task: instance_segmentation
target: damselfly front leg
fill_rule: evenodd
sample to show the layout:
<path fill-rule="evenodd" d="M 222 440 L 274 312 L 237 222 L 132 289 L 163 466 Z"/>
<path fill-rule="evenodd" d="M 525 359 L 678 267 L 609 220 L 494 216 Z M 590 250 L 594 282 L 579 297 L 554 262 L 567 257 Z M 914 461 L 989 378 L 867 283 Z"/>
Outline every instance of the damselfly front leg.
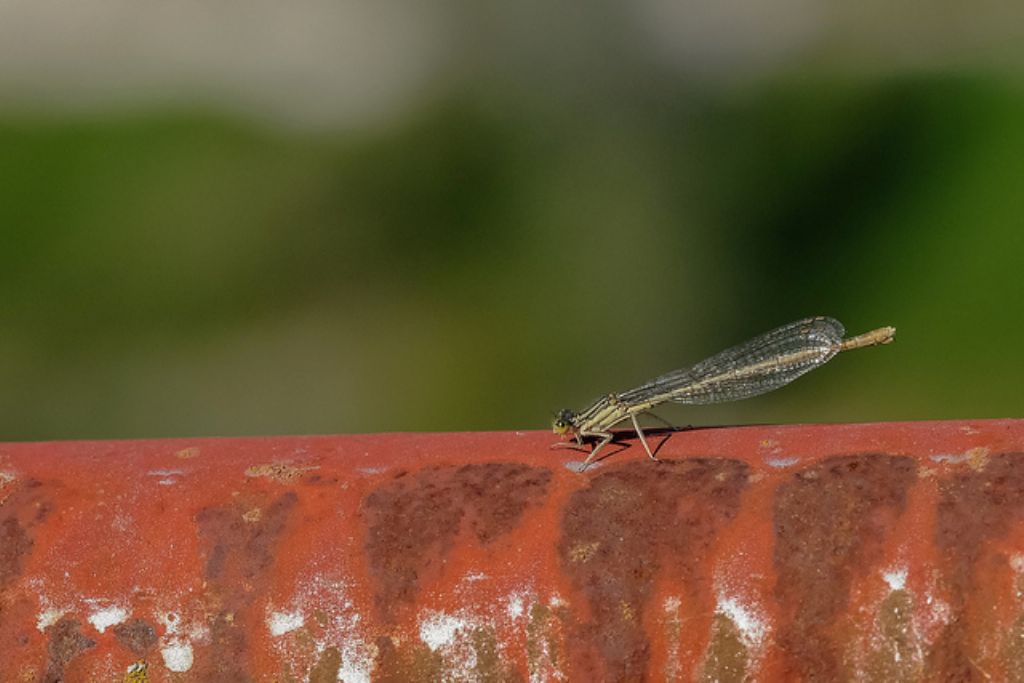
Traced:
<path fill-rule="evenodd" d="M 588 447 L 578 436 L 569 441 L 560 441 L 555 443 L 550 446 L 551 449 L 562 448 L 567 448 L 579 451 L 585 451 Z"/>
<path fill-rule="evenodd" d="M 592 462 L 600 450 L 614 439 L 614 434 L 610 432 L 581 432 L 580 437 L 598 437 L 602 440 L 596 443 L 592 451 L 584 461 L 583 468 L 584 469 Z"/>

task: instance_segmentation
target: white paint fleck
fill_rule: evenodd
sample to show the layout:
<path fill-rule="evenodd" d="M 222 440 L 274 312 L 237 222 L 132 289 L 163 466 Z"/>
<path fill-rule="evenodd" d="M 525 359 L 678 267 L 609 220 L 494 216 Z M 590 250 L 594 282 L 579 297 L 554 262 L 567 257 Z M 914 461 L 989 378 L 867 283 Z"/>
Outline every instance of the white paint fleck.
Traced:
<path fill-rule="evenodd" d="M 155 476 L 166 477 L 184 474 L 184 471 L 180 469 L 155 469 L 157 470 L 152 470 L 146 473 L 150 476 Z"/>
<path fill-rule="evenodd" d="M 560 595 L 556 593 L 549 599 L 549 606 L 553 608 L 558 608 L 563 607 L 567 605 L 567 603 Z"/>
<path fill-rule="evenodd" d="M 901 590 L 905 589 L 908 572 L 906 567 L 897 567 L 884 572 L 882 576 L 884 580 L 893 591 Z"/>
<path fill-rule="evenodd" d="M 175 672 L 186 672 L 193 666 L 193 651 L 190 643 L 177 639 L 173 639 L 161 649 L 161 653 L 164 663 L 168 670 Z"/>
<path fill-rule="evenodd" d="M 6 471 L 0 471 L 0 487 L 4 486 L 9 483 L 16 479 L 16 475 L 12 472 Z"/>
<path fill-rule="evenodd" d="M 731 619 L 745 640 L 751 645 L 756 647 L 763 643 L 768 631 L 767 621 L 757 615 L 751 607 L 742 603 L 736 598 L 720 595 L 718 601 L 718 611 Z"/>
<path fill-rule="evenodd" d="M 480 572 L 469 572 L 463 577 L 463 581 L 468 582 L 476 582 L 488 579 L 489 578 L 487 574 Z"/>
<path fill-rule="evenodd" d="M 107 628 L 124 622 L 128 616 L 127 610 L 120 606 L 115 605 L 96 610 L 88 616 L 88 620 L 98 632 L 103 633 Z"/>
<path fill-rule="evenodd" d="M 166 632 L 170 635 L 178 633 L 181 621 L 180 615 L 174 612 L 164 612 L 157 615 L 157 619 L 164 624 Z"/>
<path fill-rule="evenodd" d="M 441 612 L 434 612 L 421 621 L 419 633 L 421 640 L 433 651 L 452 644 L 459 631 L 468 627 L 467 622 L 463 619 Z"/>
<path fill-rule="evenodd" d="M 514 592 L 509 598 L 506 613 L 510 619 L 515 620 L 521 617 L 525 613 L 524 599 L 522 595 Z"/>
<path fill-rule="evenodd" d="M 966 462 L 970 459 L 971 456 L 967 454 L 937 454 L 929 457 L 930 460 L 937 463 L 950 463 L 954 464 Z"/>
<path fill-rule="evenodd" d="M 942 619 L 944 622 L 948 622 L 952 612 L 951 606 L 946 602 L 940 599 L 936 599 L 933 604 L 933 613 L 936 617 Z"/>
<path fill-rule="evenodd" d="M 1018 573 L 1024 573 L 1024 555 L 1020 554 L 1015 554 L 1011 557 L 1010 562 L 1011 568 Z"/>
<path fill-rule="evenodd" d="M 41 611 L 37 616 L 37 629 L 41 632 L 43 632 L 62 618 L 68 611 L 67 609 L 50 607 Z"/>
<path fill-rule="evenodd" d="M 387 471 L 387 468 L 382 466 L 375 466 L 371 467 L 365 467 L 359 468 L 356 470 L 362 474 L 371 476 L 383 473 Z"/>
<path fill-rule="evenodd" d="M 167 478 L 157 481 L 158 485 L 168 486 L 176 484 L 178 480 L 171 478 Z"/>
<path fill-rule="evenodd" d="M 781 469 L 790 467 L 799 463 L 800 459 L 797 457 L 784 457 L 782 458 L 770 458 L 765 461 L 770 467 Z"/>
<path fill-rule="evenodd" d="M 341 664 L 339 668 L 337 680 L 346 683 L 371 683 L 370 669 L 365 662 L 354 659 L 348 648 L 343 648 L 341 654 Z"/>
<path fill-rule="evenodd" d="M 304 616 L 299 612 L 271 612 L 268 616 L 266 622 L 272 636 L 280 636 L 300 628 L 304 625 Z"/>
<path fill-rule="evenodd" d="M 276 638 L 271 642 L 283 661 L 294 668 L 308 667 L 310 640 L 318 658 L 329 648 L 336 648 L 340 655 L 338 680 L 348 683 L 370 683 L 375 664 L 376 652 L 364 639 L 360 626 L 362 619 L 353 602 L 348 596 L 350 585 L 347 580 L 331 579 L 316 573 L 300 583 L 294 596 L 279 612 L 286 617 L 282 620 L 282 626 L 288 622 L 288 615 L 294 616 L 314 613 L 318 615 L 318 627 L 307 631 L 309 640 L 293 638 Z M 268 609 L 268 627 L 273 617 Z"/>
<path fill-rule="evenodd" d="M 677 596 L 670 596 L 665 599 L 663 607 L 666 613 L 672 614 L 677 613 L 681 606 L 681 599 Z"/>

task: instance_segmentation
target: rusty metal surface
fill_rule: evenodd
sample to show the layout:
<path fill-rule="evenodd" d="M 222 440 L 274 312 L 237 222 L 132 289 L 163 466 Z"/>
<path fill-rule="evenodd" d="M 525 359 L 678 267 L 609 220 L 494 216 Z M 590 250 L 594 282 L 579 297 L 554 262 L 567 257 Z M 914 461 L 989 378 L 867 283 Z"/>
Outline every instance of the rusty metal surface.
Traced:
<path fill-rule="evenodd" d="M 582 474 L 570 467 L 581 455 L 549 448 L 553 436 L 544 432 L 0 444 L 0 681 L 558 681 L 1021 680 L 1024 661 L 1024 421 L 990 421 L 701 429 L 671 435 L 651 463 L 636 444 Z"/>

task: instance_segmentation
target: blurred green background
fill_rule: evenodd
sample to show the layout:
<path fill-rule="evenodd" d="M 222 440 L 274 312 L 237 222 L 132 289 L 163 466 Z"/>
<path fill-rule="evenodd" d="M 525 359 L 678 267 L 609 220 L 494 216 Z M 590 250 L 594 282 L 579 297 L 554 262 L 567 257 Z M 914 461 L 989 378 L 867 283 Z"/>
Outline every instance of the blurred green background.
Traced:
<path fill-rule="evenodd" d="M 854 334 L 889 323 L 899 329 L 896 345 L 846 355 L 784 390 L 743 403 L 664 411 L 678 423 L 816 422 L 1021 416 L 1024 323 L 1024 10 L 1013 4 L 984 3 L 969 8 L 786 2 L 667 3 L 469 3 L 187 2 L 165 7 L 101 0 L 72 17 L 56 3 L 16 1 L 0 9 L 0 440 L 546 428 L 553 411 L 632 386 L 796 318 L 835 315 Z"/>

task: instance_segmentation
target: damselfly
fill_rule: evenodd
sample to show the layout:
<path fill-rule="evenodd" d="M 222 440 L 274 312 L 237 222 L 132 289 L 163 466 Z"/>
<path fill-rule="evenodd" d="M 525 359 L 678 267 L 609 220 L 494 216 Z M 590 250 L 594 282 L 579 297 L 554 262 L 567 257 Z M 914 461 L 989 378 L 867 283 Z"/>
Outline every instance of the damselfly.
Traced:
<path fill-rule="evenodd" d="M 884 327 L 844 340 L 845 329 L 841 323 L 829 317 L 814 317 L 788 324 L 711 357 L 689 368 L 667 373 L 631 390 L 601 397 L 583 411 L 561 410 L 554 419 L 553 430 L 556 434 L 575 440 L 575 444 L 563 442 L 555 445 L 582 446 L 586 440 L 595 440 L 595 445 L 583 464 L 588 465 L 615 436 L 610 429 L 629 419 L 649 457 L 657 459 L 648 444 L 637 420 L 637 415 L 650 414 L 652 408 L 667 402 L 686 404 L 708 404 L 745 399 L 777 389 L 826 362 L 842 351 L 889 343 L 895 338 L 895 327 Z"/>

